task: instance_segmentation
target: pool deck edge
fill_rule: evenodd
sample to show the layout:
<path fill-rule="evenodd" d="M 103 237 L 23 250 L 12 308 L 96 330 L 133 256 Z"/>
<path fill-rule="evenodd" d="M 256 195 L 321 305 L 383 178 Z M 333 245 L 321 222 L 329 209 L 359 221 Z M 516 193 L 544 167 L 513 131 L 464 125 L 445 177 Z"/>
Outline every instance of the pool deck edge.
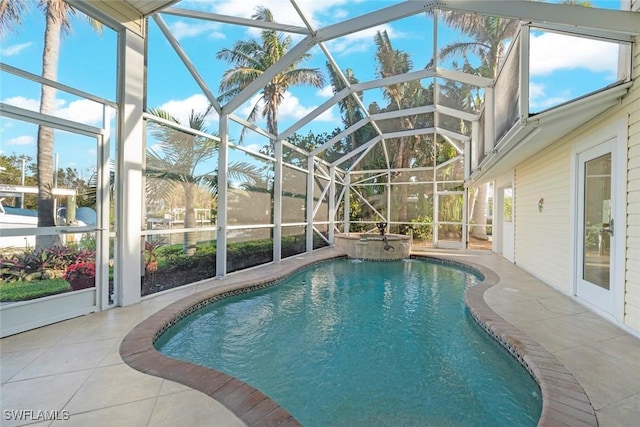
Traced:
<path fill-rule="evenodd" d="M 127 365 L 138 371 L 176 382 L 201 392 L 221 403 L 248 426 L 301 426 L 300 422 L 273 400 L 252 386 L 222 372 L 165 356 L 155 349 L 154 342 L 166 329 L 196 307 L 218 298 L 257 289 L 286 277 L 299 270 L 330 259 L 344 258 L 345 254 L 335 251 L 316 251 L 313 256 L 300 256 L 284 261 L 275 268 L 268 269 L 262 274 L 237 274 L 228 276 L 222 279 L 213 279 L 202 284 L 205 289 L 175 301 L 138 324 L 122 340 L 119 349 L 120 356 Z"/>
<path fill-rule="evenodd" d="M 451 260 L 447 257 L 427 256 L 431 258 L 444 259 L 454 263 L 466 265 L 476 269 L 484 276 L 484 280 L 479 284 L 468 288 L 465 293 L 465 302 L 473 318 L 484 330 L 501 344 L 533 377 L 541 389 L 543 405 L 538 427 L 563 426 L 599 426 L 595 410 L 587 394 L 577 379 L 557 358 L 525 333 L 505 320 L 488 305 L 484 298 L 484 293 L 500 281 L 500 277 L 492 270 L 484 266 L 467 261 Z"/>
<path fill-rule="evenodd" d="M 222 404 L 248 426 L 276 425 L 281 426 L 301 426 L 299 422 L 281 406 L 258 390 L 247 384 L 221 372 L 164 356 L 154 348 L 154 343 L 161 333 L 196 306 L 221 296 L 243 293 L 279 280 L 299 270 L 330 259 L 343 258 L 345 254 L 335 251 L 318 251 L 315 256 L 301 256 L 289 261 L 285 260 L 275 268 L 258 275 L 232 275 L 205 283 L 205 289 L 176 301 L 141 322 L 128 333 L 120 344 L 119 352 L 124 362 L 132 368 L 144 373 L 174 381 L 204 393 Z M 485 301 L 483 293 L 500 281 L 499 276 L 489 268 L 472 262 L 452 259 L 445 256 L 412 254 L 412 257 L 440 260 L 450 264 L 469 267 L 478 271 L 485 277 L 480 284 L 468 288 L 465 294 L 465 302 L 474 320 L 516 358 L 529 372 L 538 383 L 542 394 L 543 404 L 538 426 L 599 426 L 595 410 L 581 385 L 557 358 L 520 330 L 499 316 Z"/>

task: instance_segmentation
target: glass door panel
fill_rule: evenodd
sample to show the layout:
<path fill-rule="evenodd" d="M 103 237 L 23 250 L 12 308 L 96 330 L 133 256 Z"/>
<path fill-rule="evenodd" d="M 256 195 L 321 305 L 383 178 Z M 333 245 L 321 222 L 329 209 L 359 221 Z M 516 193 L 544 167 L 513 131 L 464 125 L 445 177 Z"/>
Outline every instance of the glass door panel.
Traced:
<path fill-rule="evenodd" d="M 584 203 L 583 210 L 584 220 L 583 243 L 584 253 L 582 271 L 582 279 L 609 291 L 610 274 L 611 206 L 611 152 L 603 155 L 585 162 L 584 167 L 585 180 L 584 187 Z"/>
<path fill-rule="evenodd" d="M 576 295 L 583 300 L 608 313 L 613 313 L 614 303 L 612 276 L 612 267 L 614 259 L 615 235 L 615 194 L 612 176 L 612 166 L 615 154 L 613 150 L 615 139 L 604 143 L 578 154 L 577 235 L 577 249 L 576 268 L 577 278 Z"/>

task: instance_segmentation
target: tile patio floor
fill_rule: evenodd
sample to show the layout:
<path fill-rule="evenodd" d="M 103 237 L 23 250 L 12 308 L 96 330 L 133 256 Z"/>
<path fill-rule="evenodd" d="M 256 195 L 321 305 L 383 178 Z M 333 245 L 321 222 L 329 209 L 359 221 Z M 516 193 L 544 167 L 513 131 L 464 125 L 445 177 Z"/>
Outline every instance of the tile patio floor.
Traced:
<path fill-rule="evenodd" d="M 0 425 L 69 426 L 239 426 L 244 424 L 222 405 L 203 394 L 176 383 L 136 371 L 123 362 L 119 353 L 120 343 L 127 333 L 144 319 L 178 299 L 217 285 L 221 281 L 212 281 L 146 298 L 139 304 L 91 314 L 2 339 L 0 343 L 0 403 L 2 411 Z M 500 257 L 485 251 L 451 251 L 425 250 L 420 254 L 432 254 L 484 265 L 500 275 L 500 282 L 485 292 L 485 300 L 496 313 L 531 337 L 562 362 L 580 383 L 589 397 L 597 415 L 600 426 L 617 426 L 630 427 L 640 425 L 640 340 L 597 316 L 570 298 L 550 288 Z M 263 279 L 268 275 L 277 275 L 282 266 L 270 265 L 224 278 L 225 284 L 250 278 Z M 58 410 L 58 418 L 70 418 L 52 421 L 14 420 L 10 410 L 32 410 L 22 415 L 36 419 L 39 411 Z M 309 256 L 286 260 L 283 264 L 306 262 L 334 255 L 334 250 L 326 249 Z"/>

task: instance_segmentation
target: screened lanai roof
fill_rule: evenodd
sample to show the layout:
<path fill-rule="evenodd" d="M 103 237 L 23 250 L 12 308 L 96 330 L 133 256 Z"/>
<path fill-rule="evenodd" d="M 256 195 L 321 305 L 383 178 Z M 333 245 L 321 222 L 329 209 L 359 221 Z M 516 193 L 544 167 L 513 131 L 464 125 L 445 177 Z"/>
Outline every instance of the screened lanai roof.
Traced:
<path fill-rule="evenodd" d="M 630 86 L 630 46 L 634 36 L 640 34 L 640 22 L 634 12 L 526 1 L 367 1 L 350 8 L 338 1 L 319 6 L 317 2 L 296 0 L 286 1 L 209 2 L 164 0 L 124 0 L 116 1 L 69 2 L 125 22 L 127 17 L 141 21 L 140 32 L 150 34 L 152 26 L 167 39 L 199 88 L 219 115 L 228 115 L 235 123 L 271 140 L 280 140 L 289 149 L 301 150 L 289 141 L 292 135 L 315 131 L 328 115 L 344 113 L 340 129 L 320 145 L 304 152 L 342 170 L 359 170 L 364 158 L 376 148 L 385 168 L 398 167 L 389 154 L 389 146 L 404 138 L 422 136 L 443 141 L 459 154 L 465 153 L 468 180 L 482 181 L 505 170 L 614 105 Z M 202 45 L 211 50 L 208 61 L 215 61 L 215 52 L 232 44 L 231 29 L 245 28 L 247 37 L 259 38 L 260 30 L 276 30 L 293 38 L 289 51 L 233 98 L 221 100 L 218 86 L 222 76 L 194 58 L 196 53 L 182 42 L 186 24 L 210 29 L 202 32 Z M 294 120 L 281 121 L 276 135 L 258 120 L 254 125 L 246 120 L 245 105 L 253 102 L 268 82 L 302 56 L 307 54 L 314 65 L 333 71 L 333 92 L 312 107 L 301 107 Z M 570 56 L 572 47 L 584 42 L 592 43 L 596 51 L 617 50 L 615 72 L 578 92 L 570 87 L 580 74 L 579 67 L 564 66 L 565 92 L 547 96 L 544 104 L 532 102 L 544 84 L 534 82 L 532 75 L 545 75 L 537 67 L 536 59 L 551 55 Z M 490 16 L 518 22 L 512 34 L 501 38 L 496 70 L 482 70 L 482 58 L 470 48 L 465 55 L 444 55 L 453 45 L 487 42 L 456 30 L 447 17 L 454 13 L 467 18 Z M 385 63 L 378 57 L 363 58 L 357 50 L 366 44 L 388 47 L 392 63 Z M 568 48 L 567 52 L 548 52 L 538 40 L 559 37 Z M 259 21 L 251 18 L 260 5 L 271 9 L 275 22 Z M 290 91 L 298 100 L 308 98 L 308 90 L 291 87 Z M 343 120 L 346 107 L 357 113 L 352 121 Z M 357 133 L 358 143 L 348 143 Z M 149 18 L 145 31 L 142 17 Z"/>

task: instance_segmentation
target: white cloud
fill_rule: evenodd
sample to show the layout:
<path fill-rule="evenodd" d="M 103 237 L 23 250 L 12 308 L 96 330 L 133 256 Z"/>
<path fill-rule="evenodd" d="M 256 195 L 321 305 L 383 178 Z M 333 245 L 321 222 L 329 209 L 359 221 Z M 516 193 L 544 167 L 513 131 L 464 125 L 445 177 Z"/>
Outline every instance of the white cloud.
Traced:
<path fill-rule="evenodd" d="M 546 88 L 544 84 L 538 83 L 530 82 L 529 89 L 529 93 L 530 99 L 537 99 L 543 97 L 545 93 L 545 88 Z"/>
<path fill-rule="evenodd" d="M 548 32 L 539 34 L 532 34 L 531 41 L 531 52 L 530 71 L 532 75 L 547 75 L 557 70 L 583 68 L 593 72 L 608 72 L 613 74 L 617 73 L 618 53 L 618 44 Z"/>
<path fill-rule="evenodd" d="M 277 0 L 263 0 L 257 3 L 241 0 L 232 1 L 225 0 L 213 2 L 213 12 L 227 15 L 251 18 L 254 14 L 258 5 L 266 7 L 272 12 L 276 22 L 300 26 L 304 26 L 303 21 L 289 1 Z M 326 0 L 322 1 L 312 0 L 300 0 L 296 2 L 306 17 L 317 30 L 322 24 L 322 15 L 327 13 L 337 6 L 358 3 L 352 0 Z M 341 9 L 342 18 L 346 17 L 346 12 Z"/>
<path fill-rule="evenodd" d="M 30 42 L 26 42 L 28 43 L 24 43 L 8 46 L 3 46 L 0 50 L 0 55 L 4 57 L 8 57 L 17 55 L 21 53 L 21 52 L 31 46 L 33 44 Z"/>
<path fill-rule="evenodd" d="M 316 106 L 305 106 L 301 104 L 299 98 L 287 92 L 282 103 L 279 105 L 278 112 L 278 121 L 281 122 L 288 120 L 300 120 L 318 107 Z M 256 102 L 261 102 L 258 106 L 258 116 L 261 120 L 262 103 L 259 99 L 259 95 L 255 95 L 238 110 L 238 115 L 243 119 L 249 116 L 252 109 Z M 340 119 L 335 117 L 333 107 L 323 113 L 314 120 L 318 121 L 329 122 L 339 121 Z M 285 130 L 279 128 L 280 131 Z"/>
<path fill-rule="evenodd" d="M 322 98 L 330 98 L 334 96 L 333 87 L 331 86 L 326 86 L 316 91 L 316 95 Z"/>
<path fill-rule="evenodd" d="M 55 110 L 52 115 L 61 118 L 93 126 L 101 127 L 103 123 L 103 110 L 102 105 L 96 102 L 88 100 L 76 100 L 71 102 L 61 99 L 56 99 L 55 104 Z M 37 99 L 31 99 L 20 96 L 5 99 L 4 102 L 11 105 L 33 111 L 39 111 L 41 102 Z M 109 119 L 113 118 L 113 110 L 108 110 L 112 113 Z"/>
<path fill-rule="evenodd" d="M 210 38 L 217 39 L 225 39 L 225 34 L 220 30 L 221 26 L 219 23 L 211 22 L 189 23 L 185 21 L 179 21 L 170 25 L 171 32 L 176 39 L 179 40 L 192 37 L 198 37 L 204 35 Z"/>
<path fill-rule="evenodd" d="M 210 11 L 222 15 L 235 16 L 252 19 L 258 6 L 265 7 L 271 11 L 276 22 L 281 24 L 290 25 L 306 28 L 304 21 L 289 1 L 277 0 L 262 0 L 258 2 L 253 2 L 242 0 L 222 0 L 212 2 Z M 319 29 L 335 23 L 349 17 L 346 9 L 335 9 L 342 5 L 352 5 L 362 2 L 351 0 L 327 0 L 323 1 L 311 0 L 298 0 L 297 4 L 313 29 Z M 250 27 L 245 30 L 250 38 L 260 38 L 261 29 Z M 293 39 L 295 45 L 303 36 L 299 34 L 288 33 Z M 182 0 L 181 5 L 186 2 Z"/>
<path fill-rule="evenodd" d="M 537 112 L 559 105 L 572 99 L 573 97 L 568 89 L 564 90 L 559 93 L 555 93 L 552 97 L 547 94 L 547 88 L 544 84 L 531 82 L 529 86 L 530 100 L 530 107 Z"/>
<path fill-rule="evenodd" d="M 101 127 L 103 122 L 103 108 L 101 104 L 88 100 L 77 100 L 70 103 L 65 108 L 64 103 L 60 103 L 56 109 L 56 116 L 81 123 L 93 125 Z"/>
<path fill-rule="evenodd" d="M 315 109 L 315 106 L 307 107 L 301 105 L 300 100 L 295 96 L 289 93 L 286 93 L 283 101 L 280 105 L 278 109 L 279 118 L 280 117 L 284 119 L 291 118 L 299 120 Z"/>
<path fill-rule="evenodd" d="M 209 107 L 209 101 L 203 94 L 195 94 L 185 99 L 179 100 L 171 100 L 159 106 L 158 109 L 163 110 L 169 113 L 179 121 L 182 125 L 188 125 L 189 119 L 191 112 L 200 113 L 204 112 Z M 217 120 L 217 115 L 213 109 L 210 114 L 208 123 Z M 208 129 L 214 131 L 218 129 Z"/>
<path fill-rule="evenodd" d="M 249 144 L 251 145 L 244 146 L 242 147 L 249 151 L 256 152 L 254 153 L 259 153 L 261 148 L 263 147 L 258 144 Z"/>
<path fill-rule="evenodd" d="M 212 8 L 215 13 L 231 16 L 236 16 L 246 18 L 252 18 L 256 11 L 258 5 L 263 6 L 271 11 L 276 22 L 300 26 L 304 25 L 301 19 L 297 14 L 290 2 L 279 0 L 265 0 L 257 4 L 250 1 L 225 1 L 213 2 Z"/>
<path fill-rule="evenodd" d="M 8 146 L 18 146 L 31 145 L 35 145 L 36 141 L 34 137 L 33 136 L 23 135 L 25 136 L 21 136 L 6 140 L 3 142 Z"/>
<path fill-rule="evenodd" d="M 6 104 L 22 108 L 33 111 L 39 111 L 39 107 L 40 105 L 39 100 L 26 98 L 22 96 L 15 96 L 17 97 L 6 98 L 4 101 Z"/>
<path fill-rule="evenodd" d="M 332 14 L 333 16 L 336 20 L 340 20 L 344 19 L 348 17 L 348 12 L 347 10 L 338 8 L 339 9 L 335 9 Z"/>
<path fill-rule="evenodd" d="M 406 37 L 406 34 L 397 31 L 387 24 L 381 26 L 375 27 L 360 31 L 356 33 L 346 35 L 337 39 L 326 42 L 328 49 L 334 54 L 338 56 L 344 56 L 353 53 L 367 51 L 372 49 L 374 37 L 378 31 L 386 31 L 388 34 L 390 39 L 395 40 Z"/>

